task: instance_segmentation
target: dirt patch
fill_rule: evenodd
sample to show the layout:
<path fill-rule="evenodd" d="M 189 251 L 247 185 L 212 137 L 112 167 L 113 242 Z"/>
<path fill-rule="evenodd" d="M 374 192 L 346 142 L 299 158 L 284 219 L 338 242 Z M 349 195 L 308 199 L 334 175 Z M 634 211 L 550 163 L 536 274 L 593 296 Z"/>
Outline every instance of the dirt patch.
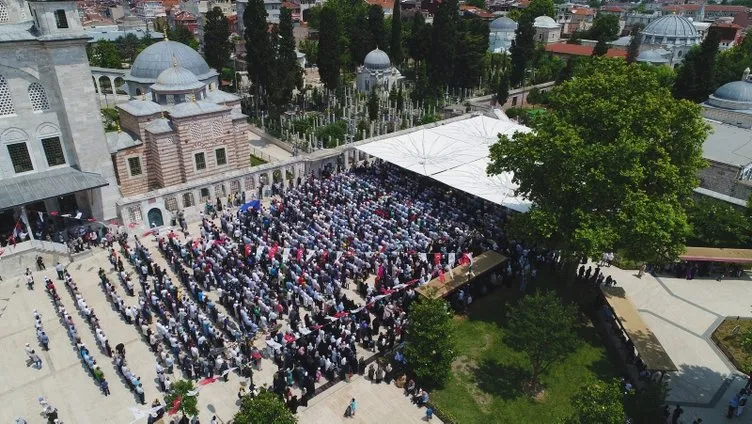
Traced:
<path fill-rule="evenodd" d="M 478 364 L 473 360 L 466 356 L 462 355 L 455 359 L 455 360 L 452 364 L 452 372 L 465 387 L 468 392 L 481 410 L 486 414 L 491 412 L 490 406 L 493 401 L 493 396 L 490 394 L 482 391 L 474 382 L 474 374 Z"/>
<path fill-rule="evenodd" d="M 472 360 L 468 357 L 463 355 L 456 358 L 451 365 L 452 371 L 455 374 L 460 374 L 471 375 L 473 371 L 477 365 L 475 361 Z"/>

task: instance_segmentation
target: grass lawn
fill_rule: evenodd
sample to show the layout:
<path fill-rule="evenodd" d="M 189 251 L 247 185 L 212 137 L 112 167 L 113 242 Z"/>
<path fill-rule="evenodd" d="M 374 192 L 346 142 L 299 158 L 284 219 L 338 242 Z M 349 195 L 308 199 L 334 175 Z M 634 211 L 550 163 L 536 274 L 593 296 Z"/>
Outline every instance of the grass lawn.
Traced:
<path fill-rule="evenodd" d="M 578 349 L 560 363 L 554 365 L 542 379 L 545 386 L 545 394 L 542 399 L 533 400 L 521 393 L 521 382 L 528 374 L 528 362 L 525 355 L 512 349 L 505 344 L 505 314 L 509 304 L 517 297 L 516 291 L 503 288 L 475 301 L 467 316 L 455 316 L 453 320 L 454 331 L 460 355 L 453 365 L 451 376 L 444 389 L 431 392 L 431 400 L 441 409 L 448 411 L 460 423 L 553 423 L 571 413 L 570 397 L 587 379 L 604 379 L 617 376 L 619 368 L 612 364 L 599 335 L 584 315 L 581 320 L 582 324 L 577 330 L 581 343 Z M 550 276 L 542 273 L 542 277 Z"/>
<path fill-rule="evenodd" d="M 250 157 L 251 167 L 261 165 L 267 163 L 267 161 L 254 155 L 251 155 Z"/>
<path fill-rule="evenodd" d="M 720 325 L 713 334 L 713 340 L 721 349 L 735 366 L 739 370 L 748 374 L 752 371 L 751 363 L 752 357 L 741 348 L 741 343 L 745 334 L 752 330 L 752 320 L 746 320 L 726 319 Z M 734 329 L 738 325 L 740 329 L 734 333 Z"/>

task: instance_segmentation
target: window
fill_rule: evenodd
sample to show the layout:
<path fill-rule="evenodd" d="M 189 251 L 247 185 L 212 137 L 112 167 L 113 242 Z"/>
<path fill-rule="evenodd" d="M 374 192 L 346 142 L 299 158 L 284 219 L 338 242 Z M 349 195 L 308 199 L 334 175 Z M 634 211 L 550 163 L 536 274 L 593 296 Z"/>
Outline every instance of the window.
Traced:
<path fill-rule="evenodd" d="M 210 196 L 210 193 L 208 188 L 201 188 L 200 191 L 200 197 L 202 202 L 208 200 Z"/>
<path fill-rule="evenodd" d="M 142 170 L 141 166 L 140 159 L 139 157 L 132 157 L 127 159 L 129 171 L 131 176 L 133 177 L 138 176 L 142 174 Z"/>
<path fill-rule="evenodd" d="M 244 185 L 246 190 L 250 190 L 255 188 L 255 179 L 253 175 L 249 175 L 244 178 Z"/>
<path fill-rule="evenodd" d="M 54 137 L 45 138 L 41 140 L 43 148 L 48 165 L 51 167 L 65 164 L 66 163 L 64 154 L 60 139 L 58 136 Z"/>
<path fill-rule="evenodd" d="M 183 207 L 186 208 L 193 206 L 195 203 L 193 193 L 189 192 L 183 194 Z"/>
<path fill-rule="evenodd" d="M 42 85 L 36 82 L 29 85 L 28 89 L 28 93 L 32 107 L 33 111 L 42 111 L 50 109 L 49 102 L 44 89 Z"/>
<path fill-rule="evenodd" d="M 175 197 L 167 197 L 165 200 L 165 207 L 168 211 L 172 211 L 173 212 L 178 210 L 178 205 L 177 198 Z"/>
<path fill-rule="evenodd" d="M 11 115 L 15 114 L 15 111 L 10 92 L 7 80 L 4 76 L 0 75 L 0 116 Z"/>
<path fill-rule="evenodd" d="M 225 148 L 221 148 L 216 150 L 215 151 L 216 160 L 217 166 L 227 165 L 226 151 Z"/>
<path fill-rule="evenodd" d="M 206 165 L 205 154 L 203 153 L 196 153 L 194 156 L 195 160 L 195 164 L 196 170 L 202 170 L 206 169 Z"/>
<path fill-rule="evenodd" d="M 8 23 L 10 22 L 8 10 L 7 9 L 4 2 L 0 0 L 0 23 Z"/>
<path fill-rule="evenodd" d="M 57 28 L 61 29 L 68 28 L 69 28 L 67 18 L 65 12 L 65 10 L 61 9 L 59 9 L 54 12 L 54 14 Z"/>
<path fill-rule="evenodd" d="M 34 169 L 26 143 L 19 143 L 9 144 L 7 147 L 15 173 L 21 173 L 31 171 Z"/>
<path fill-rule="evenodd" d="M 134 206 L 136 207 L 132 207 L 128 208 L 128 215 L 130 222 L 135 223 L 139 223 L 143 221 L 143 219 L 140 207 Z"/>

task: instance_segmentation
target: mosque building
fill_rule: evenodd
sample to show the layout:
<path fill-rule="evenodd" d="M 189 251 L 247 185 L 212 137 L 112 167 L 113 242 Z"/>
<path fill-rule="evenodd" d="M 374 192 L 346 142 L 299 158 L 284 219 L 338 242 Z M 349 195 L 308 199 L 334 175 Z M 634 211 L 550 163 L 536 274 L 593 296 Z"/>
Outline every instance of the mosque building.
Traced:
<path fill-rule="evenodd" d="M 685 17 L 673 14 L 664 16 L 648 24 L 641 32 L 641 47 L 637 61 L 657 65 L 664 65 L 674 67 L 681 63 L 685 55 L 692 47 L 701 43 L 702 37 L 691 20 Z"/>
<path fill-rule="evenodd" d="M 356 74 L 356 85 L 359 92 L 370 92 L 370 90 L 377 87 L 384 90 L 388 90 L 404 78 L 396 67 L 392 66 L 390 59 L 386 52 L 376 48 L 367 54 L 364 60 L 364 64 L 357 69 Z"/>
<path fill-rule="evenodd" d="M 699 172 L 700 186 L 695 192 L 743 207 L 752 194 L 752 78 L 748 67 L 739 80 L 727 83 L 718 88 L 702 105 L 702 112 L 712 131 L 703 145 L 703 155 L 710 166 Z"/>
<path fill-rule="evenodd" d="M 518 25 L 515 21 L 507 17 L 503 16 L 492 21 L 489 25 L 489 46 L 488 51 L 492 53 L 507 53 L 511 47 L 512 42 L 515 38 Z"/>
<path fill-rule="evenodd" d="M 249 168 L 250 153 L 248 117 L 242 113 L 239 96 L 217 90 L 218 75 L 195 50 L 181 43 L 165 40 L 148 47 L 137 57 L 125 78 L 131 100 L 117 105 L 121 130 L 107 133 L 107 140 L 123 198 L 119 203 L 125 222 L 147 222 L 160 226 L 165 224 L 165 214 L 181 208 L 194 206 L 209 197 L 209 189 L 187 190 L 181 197 L 180 206 L 177 197 L 165 198 L 156 194 L 150 195 L 146 218 L 140 207 L 121 207 L 135 198 L 170 187 L 181 186 L 188 188 L 197 181 L 222 175 L 230 171 Z M 225 196 L 230 193 L 230 187 L 220 185 L 212 195 Z"/>
<path fill-rule="evenodd" d="M 63 221 L 109 220 L 117 217 L 115 202 L 120 196 L 101 121 L 85 47 L 89 39 L 82 26 L 75 1 L 0 0 L 0 236 L 4 245 L 10 233 L 21 231 L 34 238 L 46 238 L 52 215 L 64 227 Z"/>

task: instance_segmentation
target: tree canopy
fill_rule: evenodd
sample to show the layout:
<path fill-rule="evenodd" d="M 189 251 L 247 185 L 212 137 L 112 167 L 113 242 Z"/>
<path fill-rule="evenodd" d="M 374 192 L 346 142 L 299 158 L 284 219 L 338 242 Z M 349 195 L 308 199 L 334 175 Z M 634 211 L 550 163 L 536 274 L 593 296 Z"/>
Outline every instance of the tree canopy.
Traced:
<path fill-rule="evenodd" d="M 390 48 L 390 57 L 393 64 L 400 65 L 403 59 L 402 31 L 401 10 L 401 6 L 399 1 L 395 1 L 393 9 L 393 12 L 391 20 L 391 39 L 389 44 Z"/>
<path fill-rule="evenodd" d="M 702 158 L 702 145 L 710 129 L 702 119 L 699 106 L 689 101 L 673 99 L 669 90 L 652 70 L 636 65 L 629 65 L 621 59 L 589 58 L 577 67 L 575 77 L 552 89 L 548 97 L 549 111 L 535 118 L 532 132 L 500 137 L 500 141 L 491 147 L 488 171 L 492 175 L 511 170 L 520 186 L 517 192 L 533 202 L 529 213 L 514 217 L 520 223 L 514 227 L 525 231 L 517 236 L 529 238 L 531 242 L 560 249 L 571 258 L 587 256 L 598 257 L 603 251 L 622 249 L 629 258 L 636 260 L 663 261 L 676 258 L 682 250 L 689 228 L 685 207 L 697 184 L 697 172 L 707 164 Z"/>
<path fill-rule="evenodd" d="M 274 393 L 262 388 L 260 392 L 255 398 L 247 397 L 242 398 L 239 411 L 235 415 L 233 419 L 233 424 L 297 424 L 297 419 L 286 406 L 280 397 Z"/>
<path fill-rule="evenodd" d="M 528 390 L 533 394 L 537 393 L 540 388 L 540 377 L 553 363 L 562 359 L 575 350 L 578 344 L 577 335 L 574 330 L 577 317 L 575 305 L 571 304 L 565 304 L 552 292 L 538 292 L 524 297 L 508 311 L 508 331 L 507 342 L 514 349 L 525 353 L 529 359 L 531 372 Z"/>
<path fill-rule="evenodd" d="M 535 18 L 545 15 L 551 17 L 555 16 L 555 9 L 551 0 L 532 0 L 520 15 L 518 22 L 518 27 L 515 33 L 515 38 L 510 48 L 510 54 L 512 63 L 510 77 L 510 82 L 512 86 L 519 86 L 523 81 L 531 60 L 534 56 L 535 50 L 535 30 L 533 26 Z"/>
<path fill-rule="evenodd" d="M 593 21 L 591 28 L 587 30 L 583 36 L 586 39 L 611 41 L 616 40 L 619 36 L 620 31 L 619 18 L 617 15 L 599 13 Z"/>
<path fill-rule="evenodd" d="M 123 59 L 120 51 L 115 43 L 107 40 L 101 40 L 92 48 L 88 50 L 89 52 L 89 61 L 92 66 L 115 69 L 119 69 L 122 68 L 122 63 Z"/>
<path fill-rule="evenodd" d="M 263 0 L 249 0 L 248 4 L 244 12 L 243 18 L 245 30 L 245 39 L 247 68 L 249 77 L 253 83 L 257 98 L 259 97 L 262 87 L 266 88 L 270 86 L 272 75 L 272 67 L 273 49 L 269 35 L 267 30 L 268 26 L 266 22 L 267 14 Z"/>
<path fill-rule="evenodd" d="M 340 28 L 336 11 L 328 3 L 323 8 L 320 14 L 320 20 L 322 28 L 327 28 L 320 33 L 318 56 L 318 60 L 317 64 L 319 69 L 320 79 L 328 89 L 334 89 L 338 86 L 340 75 L 341 64 L 340 35 Z"/>
<path fill-rule="evenodd" d="M 571 401 L 575 413 L 567 422 L 575 424 L 597 423 L 602 424 L 623 424 L 626 420 L 621 385 L 618 380 L 608 381 L 593 381 L 581 387 L 573 396 Z"/>
<path fill-rule="evenodd" d="M 673 89 L 673 93 L 675 97 L 690 100 L 697 103 L 704 101 L 716 88 L 715 78 L 716 62 L 716 58 L 719 50 L 720 40 L 720 33 L 711 28 L 700 46 L 694 48 L 688 52 L 679 68 Z"/>
<path fill-rule="evenodd" d="M 593 50 L 592 55 L 593 56 L 605 56 L 608 52 L 609 48 L 605 38 L 601 37 L 603 38 L 598 39 L 598 41 Z"/>
<path fill-rule="evenodd" d="M 408 366 L 416 376 L 421 385 L 432 387 L 441 387 L 448 378 L 452 363 L 457 354 L 451 327 L 451 314 L 447 303 L 442 299 L 423 299 L 412 304 L 409 311 L 405 350 L 404 351 Z"/>
<path fill-rule="evenodd" d="M 748 248 L 752 237 L 752 224 L 749 217 L 745 215 L 744 211 L 726 202 L 709 198 L 703 198 L 694 202 L 688 211 L 692 231 L 687 243 L 693 246 L 722 247 L 729 248 Z"/>
<path fill-rule="evenodd" d="M 204 42 L 206 46 L 204 54 L 206 60 L 210 67 L 220 71 L 229 63 L 232 46 L 229 40 L 230 32 L 228 21 L 220 7 L 214 7 L 206 13 L 204 28 Z"/>
<path fill-rule="evenodd" d="M 168 30 L 168 37 L 170 40 L 179 42 L 189 46 L 195 50 L 198 50 L 199 46 L 199 43 L 194 34 L 185 26 L 177 23 L 173 29 Z"/>
<path fill-rule="evenodd" d="M 192 396 L 188 396 L 187 393 L 195 390 L 193 382 L 188 380 L 179 380 L 171 383 L 169 393 L 165 396 L 166 408 L 169 410 L 177 399 L 180 399 L 180 404 L 178 410 L 188 417 L 198 416 L 198 395 Z"/>

